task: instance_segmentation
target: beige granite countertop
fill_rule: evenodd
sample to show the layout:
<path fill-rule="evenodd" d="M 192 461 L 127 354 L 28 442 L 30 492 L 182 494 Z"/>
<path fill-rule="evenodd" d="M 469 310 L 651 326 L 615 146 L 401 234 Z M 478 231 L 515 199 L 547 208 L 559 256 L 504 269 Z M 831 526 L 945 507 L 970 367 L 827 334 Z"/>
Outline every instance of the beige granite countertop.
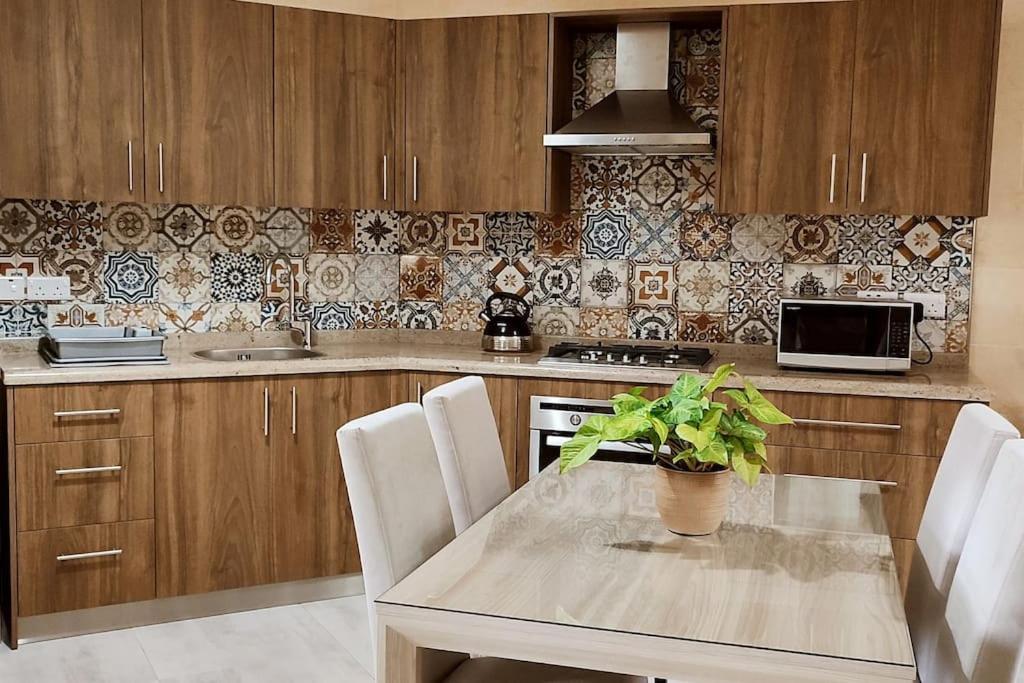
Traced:
<path fill-rule="evenodd" d="M 420 371 L 623 382 L 641 385 L 671 385 L 678 374 L 677 370 L 537 364 L 543 352 L 518 355 L 488 354 L 466 343 L 467 338 L 447 339 L 441 336 L 422 336 L 399 339 L 393 335 L 359 335 L 329 339 L 314 346 L 323 356 L 305 360 L 254 362 L 216 362 L 197 358 L 192 353 L 197 349 L 245 346 L 236 339 L 197 339 L 189 346 L 167 343 L 168 365 L 91 368 L 50 368 L 28 344 L 0 349 L 0 372 L 6 386 L 47 385 L 77 383 L 172 380 L 202 378 L 335 373 L 381 370 Z M 916 368 L 905 375 L 873 375 L 779 369 L 768 352 L 743 347 L 719 347 L 711 368 L 722 362 L 736 362 L 738 371 L 765 390 L 969 401 L 992 401 L 990 391 L 962 365 L 941 365 Z M 265 345 L 282 340 L 263 338 L 244 341 Z"/>

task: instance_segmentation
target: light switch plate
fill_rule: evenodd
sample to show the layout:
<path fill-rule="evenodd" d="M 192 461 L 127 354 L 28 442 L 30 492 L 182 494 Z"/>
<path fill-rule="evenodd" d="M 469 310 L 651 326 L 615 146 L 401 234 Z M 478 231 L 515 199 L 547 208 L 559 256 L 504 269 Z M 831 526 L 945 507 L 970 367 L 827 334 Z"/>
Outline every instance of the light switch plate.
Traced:
<path fill-rule="evenodd" d="M 12 277 L 0 277 L 0 300 L 9 301 L 17 301 L 26 299 L 26 278 L 22 276 L 16 276 Z"/>
<path fill-rule="evenodd" d="M 71 299 L 70 286 L 70 278 L 66 276 L 46 277 L 38 276 L 40 277 L 28 277 L 27 298 L 35 300 L 39 300 L 50 301 Z"/>

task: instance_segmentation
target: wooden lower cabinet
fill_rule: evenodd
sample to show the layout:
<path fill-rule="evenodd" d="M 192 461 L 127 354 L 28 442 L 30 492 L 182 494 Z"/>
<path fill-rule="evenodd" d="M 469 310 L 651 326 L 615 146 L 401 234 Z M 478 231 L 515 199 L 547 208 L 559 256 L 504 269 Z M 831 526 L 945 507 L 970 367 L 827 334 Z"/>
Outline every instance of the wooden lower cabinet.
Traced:
<path fill-rule="evenodd" d="M 906 595 L 912 564 L 915 552 L 915 540 L 901 539 L 893 538 L 891 540 L 900 587 L 902 594 Z"/>

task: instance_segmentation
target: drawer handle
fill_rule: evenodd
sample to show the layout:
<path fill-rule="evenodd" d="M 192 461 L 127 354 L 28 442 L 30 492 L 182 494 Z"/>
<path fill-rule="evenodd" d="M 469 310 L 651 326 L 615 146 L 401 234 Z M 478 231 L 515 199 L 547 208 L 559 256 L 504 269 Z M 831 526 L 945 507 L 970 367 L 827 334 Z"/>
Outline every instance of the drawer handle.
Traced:
<path fill-rule="evenodd" d="M 110 550 L 90 552 L 74 554 L 61 555 L 57 556 L 57 560 L 61 562 L 104 557 L 120 556 L 123 552 L 123 550 L 119 548 Z"/>
<path fill-rule="evenodd" d="M 866 429 L 894 431 L 900 431 L 903 425 L 895 424 L 869 423 L 846 421 L 823 420 L 800 418 L 793 418 L 794 423 L 799 424 L 813 426 L 824 426 L 847 427 Z"/>
<path fill-rule="evenodd" d="M 875 484 L 882 487 L 891 488 L 897 488 L 900 484 L 894 481 L 862 479 L 838 477 L 829 477 L 813 475 L 789 474 L 784 474 L 783 477 L 794 478 L 799 478 L 819 480 L 835 480 L 852 482 L 857 483 Z"/>
<path fill-rule="evenodd" d="M 76 410 L 66 411 L 56 411 L 52 414 L 56 418 L 95 416 L 112 416 L 121 414 L 121 409 L 117 408 L 110 408 L 108 409 Z"/>
<path fill-rule="evenodd" d="M 60 476 L 79 474 L 98 473 L 115 472 L 119 472 L 123 469 L 123 465 L 114 465 L 110 466 L 103 466 L 79 468 L 55 469 L 55 475 Z"/>

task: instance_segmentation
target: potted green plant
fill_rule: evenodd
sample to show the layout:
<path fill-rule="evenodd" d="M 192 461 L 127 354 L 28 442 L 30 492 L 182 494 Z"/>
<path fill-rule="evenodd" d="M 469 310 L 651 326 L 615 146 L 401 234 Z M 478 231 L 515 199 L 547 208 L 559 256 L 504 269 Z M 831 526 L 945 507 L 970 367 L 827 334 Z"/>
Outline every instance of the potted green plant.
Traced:
<path fill-rule="evenodd" d="M 763 470 L 767 469 L 766 432 L 757 423 L 768 425 L 793 424 L 792 420 L 768 400 L 748 381 L 743 381 L 744 389 L 727 389 L 722 392 L 733 405 L 715 400 L 715 392 L 734 376 L 739 377 L 734 364 L 721 365 L 706 382 L 694 374 L 682 374 L 667 394 L 654 400 L 643 398 L 644 387 L 612 397 L 614 415 L 595 415 L 586 421 L 572 439 L 562 445 L 560 453 L 560 473 L 565 473 L 586 463 L 597 453 L 602 442 L 624 442 L 649 453 L 655 462 L 655 490 L 660 517 L 671 531 L 686 535 L 708 535 L 718 529 L 728 509 L 730 476 L 734 471 L 750 488 L 756 485 Z"/>

